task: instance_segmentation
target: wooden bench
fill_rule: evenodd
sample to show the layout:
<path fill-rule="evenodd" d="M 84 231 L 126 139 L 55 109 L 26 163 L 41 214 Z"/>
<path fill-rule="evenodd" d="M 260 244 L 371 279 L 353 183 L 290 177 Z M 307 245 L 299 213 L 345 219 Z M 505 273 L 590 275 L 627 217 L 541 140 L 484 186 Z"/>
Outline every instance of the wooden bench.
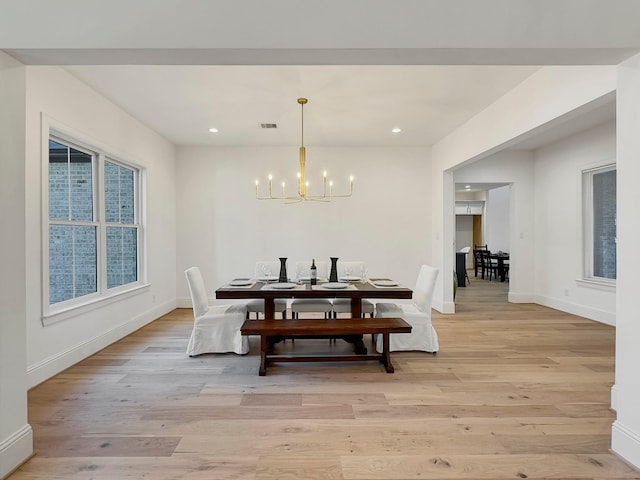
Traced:
<path fill-rule="evenodd" d="M 385 367 L 387 373 L 394 373 L 394 368 L 390 360 L 389 343 L 389 333 L 411 333 L 411 326 L 400 318 L 340 318 L 336 319 L 261 320 L 246 320 L 241 328 L 242 335 L 259 335 L 261 339 L 261 359 L 259 371 L 260 376 L 265 376 L 268 361 L 295 362 L 340 361 L 362 361 L 379 360 Z M 273 354 L 271 338 L 320 338 L 349 337 L 365 334 L 379 334 L 383 336 L 383 352 L 379 354 L 366 354 L 366 348 L 363 354 L 343 355 L 311 355 Z"/>

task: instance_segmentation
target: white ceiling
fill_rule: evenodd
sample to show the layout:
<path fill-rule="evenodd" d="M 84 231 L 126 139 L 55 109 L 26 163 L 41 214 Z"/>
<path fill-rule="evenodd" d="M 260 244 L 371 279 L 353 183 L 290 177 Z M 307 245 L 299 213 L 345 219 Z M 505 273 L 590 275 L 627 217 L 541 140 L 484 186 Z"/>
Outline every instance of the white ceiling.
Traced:
<path fill-rule="evenodd" d="M 640 3 L 636 0 L 536 0 L 386 0 L 301 2 L 297 0 L 191 0 L 171 1 L 145 0 L 86 0 L 66 3 L 47 0 L 1 0 L 0 47 L 26 65 L 60 65 L 177 145 L 298 145 L 300 140 L 300 109 L 295 100 L 302 95 L 310 100 L 305 110 L 305 143 L 310 146 L 321 145 L 340 146 L 431 145 L 497 99 L 543 65 L 616 65 L 640 50 Z M 556 124 L 546 132 L 537 132 L 527 139 L 529 148 L 539 147 L 559 132 Z M 259 123 L 278 123 L 277 130 L 261 130 Z M 404 129 L 398 136 L 390 133 L 394 126 Z M 207 131 L 213 125 L 221 131 L 214 135 Z"/>
<path fill-rule="evenodd" d="M 305 145 L 312 146 L 409 146 L 431 145 L 486 107 L 539 68 L 528 66 L 174 66 L 76 66 L 66 67 L 71 73 L 176 145 L 214 145 L 218 146 L 249 145 L 300 145 L 301 112 L 296 98 L 305 96 L 310 101 L 305 107 Z M 260 123 L 277 123 L 278 129 L 261 129 Z M 403 130 L 398 135 L 390 132 L 395 126 Z M 219 128 L 218 134 L 209 133 L 209 127 Z"/>

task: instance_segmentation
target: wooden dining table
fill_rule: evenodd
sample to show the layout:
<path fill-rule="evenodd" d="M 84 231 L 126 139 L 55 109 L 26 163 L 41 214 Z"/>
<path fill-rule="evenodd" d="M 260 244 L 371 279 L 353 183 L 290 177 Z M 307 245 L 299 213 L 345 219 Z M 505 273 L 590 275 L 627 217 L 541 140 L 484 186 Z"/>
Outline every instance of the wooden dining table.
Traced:
<path fill-rule="evenodd" d="M 363 282 L 359 281 L 349 283 L 347 288 L 341 289 L 331 289 L 323 287 L 324 282 L 319 282 L 315 287 L 309 283 L 298 285 L 290 289 L 280 289 L 270 288 L 268 282 L 256 281 L 248 286 L 232 286 L 227 284 L 217 289 L 215 293 L 217 299 L 263 299 L 265 303 L 265 319 L 275 319 L 275 299 L 304 298 L 310 299 L 317 298 L 349 298 L 351 302 L 351 316 L 355 318 L 361 317 L 362 311 L 362 300 L 366 298 L 373 299 L 412 299 L 413 290 L 400 285 L 391 287 L 387 286 L 382 287 L 376 286 L 372 282 L 379 279 L 370 279 L 370 281 Z"/>
<path fill-rule="evenodd" d="M 495 253 L 490 253 L 489 258 L 497 260 L 497 272 L 501 282 L 505 282 L 506 278 L 506 269 L 504 264 L 505 260 L 509 260 L 509 253 L 503 252 L 499 252 Z"/>

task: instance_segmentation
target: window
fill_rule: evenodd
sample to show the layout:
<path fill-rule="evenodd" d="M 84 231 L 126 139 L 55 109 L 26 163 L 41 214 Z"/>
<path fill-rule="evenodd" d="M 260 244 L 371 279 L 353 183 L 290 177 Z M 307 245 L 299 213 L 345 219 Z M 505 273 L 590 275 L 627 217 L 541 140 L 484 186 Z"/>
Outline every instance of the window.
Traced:
<path fill-rule="evenodd" d="M 586 280 L 593 280 L 608 283 L 615 283 L 616 275 L 616 168 L 614 164 L 583 171 L 584 223 L 584 276 Z"/>
<path fill-rule="evenodd" d="M 99 149 L 66 139 L 63 134 L 51 133 L 48 138 L 47 195 L 45 201 L 48 213 L 47 235 L 44 240 L 48 283 L 45 287 L 45 316 L 98 300 L 139 286 L 141 258 L 140 189 L 141 176 L 139 168 L 114 158 Z"/>
<path fill-rule="evenodd" d="M 105 201 L 107 268 L 107 288 L 111 288 L 137 281 L 137 249 L 138 227 L 135 223 L 135 196 L 136 172 L 131 168 L 105 160 L 104 176 L 105 180 Z"/>

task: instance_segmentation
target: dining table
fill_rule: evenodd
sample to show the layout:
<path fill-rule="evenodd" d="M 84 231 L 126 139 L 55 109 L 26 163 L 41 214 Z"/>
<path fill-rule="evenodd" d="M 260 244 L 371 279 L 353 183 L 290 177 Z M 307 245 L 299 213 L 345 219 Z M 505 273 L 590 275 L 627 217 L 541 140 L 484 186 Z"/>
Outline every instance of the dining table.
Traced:
<path fill-rule="evenodd" d="M 318 282 L 317 284 L 289 282 L 285 285 L 275 282 L 247 279 L 246 283 L 239 279 L 235 279 L 218 288 L 215 293 L 217 299 L 263 299 L 265 303 L 264 319 L 275 319 L 275 300 L 297 298 L 303 299 L 324 298 L 347 298 L 351 300 L 351 316 L 355 318 L 362 317 L 362 299 L 412 299 L 413 290 L 389 279 L 383 278 L 371 278 L 364 281 L 336 282 Z"/>
<path fill-rule="evenodd" d="M 507 269 L 506 269 L 504 264 L 505 260 L 509 260 L 509 253 L 505 252 L 499 252 L 495 253 L 489 253 L 489 258 L 497 261 L 497 272 L 501 282 L 506 282 L 506 273 Z"/>

